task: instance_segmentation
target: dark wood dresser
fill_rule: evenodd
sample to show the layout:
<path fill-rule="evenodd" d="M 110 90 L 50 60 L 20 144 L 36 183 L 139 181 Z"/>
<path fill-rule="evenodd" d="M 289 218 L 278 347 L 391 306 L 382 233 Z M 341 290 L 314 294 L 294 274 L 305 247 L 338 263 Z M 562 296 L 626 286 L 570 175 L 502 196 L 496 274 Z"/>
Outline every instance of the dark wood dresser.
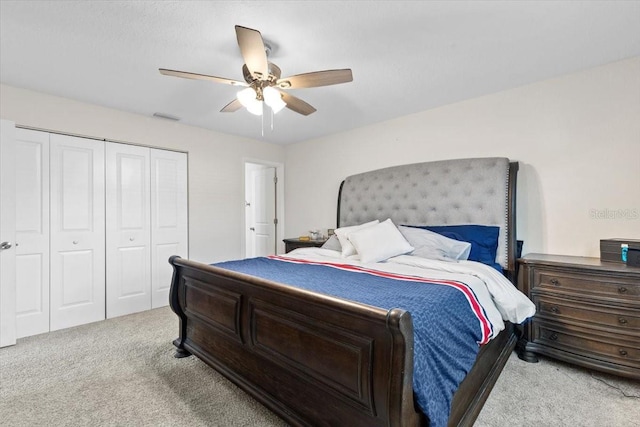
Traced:
<path fill-rule="evenodd" d="M 629 267 L 620 263 L 603 262 L 597 258 L 534 254 L 530 254 L 519 260 L 520 268 L 518 286 L 537 306 L 537 314 L 524 325 L 523 338 L 518 346 L 520 359 L 537 362 L 536 353 L 545 355 L 589 368 L 640 380 L 640 268 Z"/>
<path fill-rule="evenodd" d="M 321 247 L 328 239 L 318 240 L 301 240 L 298 238 L 287 238 L 282 240 L 285 244 L 285 252 L 287 253 L 295 249 L 302 247 Z"/>

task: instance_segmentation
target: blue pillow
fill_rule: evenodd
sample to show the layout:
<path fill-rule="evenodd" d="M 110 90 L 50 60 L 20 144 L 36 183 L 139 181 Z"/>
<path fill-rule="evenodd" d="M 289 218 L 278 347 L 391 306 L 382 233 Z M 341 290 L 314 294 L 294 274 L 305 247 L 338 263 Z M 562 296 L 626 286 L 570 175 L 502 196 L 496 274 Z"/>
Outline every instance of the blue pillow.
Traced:
<path fill-rule="evenodd" d="M 500 228 L 497 226 L 471 225 L 452 225 L 450 226 L 414 226 L 416 227 L 426 229 L 450 238 L 471 243 L 471 250 L 468 260 L 480 262 L 490 266 L 502 273 L 502 268 L 499 264 L 495 262 L 498 245 L 498 239 Z"/>

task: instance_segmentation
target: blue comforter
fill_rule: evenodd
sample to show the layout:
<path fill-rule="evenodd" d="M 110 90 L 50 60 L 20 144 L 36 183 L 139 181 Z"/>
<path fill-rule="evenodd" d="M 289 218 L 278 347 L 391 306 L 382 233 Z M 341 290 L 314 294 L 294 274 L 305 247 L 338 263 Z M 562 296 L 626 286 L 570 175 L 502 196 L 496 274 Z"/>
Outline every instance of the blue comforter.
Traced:
<path fill-rule="evenodd" d="M 479 350 L 479 343 L 486 342 L 491 326 L 471 290 L 460 282 L 423 279 L 378 272 L 354 266 L 329 263 L 303 262 L 282 257 L 268 257 L 225 262 L 214 264 L 219 267 L 256 276 L 305 289 L 386 309 L 401 308 L 411 313 L 414 331 L 414 373 L 413 386 L 418 406 L 429 418 L 432 426 L 447 426 L 453 394 L 472 366 Z"/>

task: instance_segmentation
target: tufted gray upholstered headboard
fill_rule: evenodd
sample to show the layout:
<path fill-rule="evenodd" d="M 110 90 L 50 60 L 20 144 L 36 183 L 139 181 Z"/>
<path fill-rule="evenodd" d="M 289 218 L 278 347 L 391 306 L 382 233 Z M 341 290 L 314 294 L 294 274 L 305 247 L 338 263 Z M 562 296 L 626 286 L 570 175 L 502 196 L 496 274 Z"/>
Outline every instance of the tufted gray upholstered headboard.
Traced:
<path fill-rule="evenodd" d="M 470 224 L 492 225 L 500 227 L 499 244 L 496 260 L 504 269 L 513 274 L 515 270 L 515 252 L 516 248 L 515 225 L 515 181 L 518 168 L 518 162 L 510 163 L 508 158 L 471 158 L 420 163 L 391 167 L 349 176 L 342 183 L 338 198 L 338 227 L 358 224 L 376 219 L 383 220 L 390 218 L 397 225 L 447 225 Z"/>

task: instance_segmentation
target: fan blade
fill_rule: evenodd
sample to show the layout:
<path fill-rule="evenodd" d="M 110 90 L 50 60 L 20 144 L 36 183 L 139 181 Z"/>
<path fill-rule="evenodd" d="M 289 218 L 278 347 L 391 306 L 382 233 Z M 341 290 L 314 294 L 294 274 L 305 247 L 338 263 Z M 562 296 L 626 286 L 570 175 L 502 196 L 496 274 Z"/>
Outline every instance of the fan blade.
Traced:
<path fill-rule="evenodd" d="M 236 25 L 235 27 L 236 31 L 238 44 L 240 48 L 242 56 L 246 65 L 254 77 L 260 80 L 267 80 L 269 75 L 269 69 L 265 46 L 260 32 L 256 30 Z"/>
<path fill-rule="evenodd" d="M 213 76 L 187 72 L 166 69 L 160 68 L 159 70 L 161 74 L 165 75 L 191 79 L 205 80 L 212 81 L 220 83 L 233 85 L 238 86 L 248 86 L 247 83 L 235 80 Z"/>
<path fill-rule="evenodd" d="M 243 107 L 239 100 L 238 99 L 234 99 L 234 100 L 227 104 L 221 111 L 222 112 L 234 112 L 242 108 Z"/>
<path fill-rule="evenodd" d="M 298 113 L 306 116 L 312 114 L 317 110 L 313 106 L 298 98 L 285 92 L 282 92 L 283 99 L 286 104 L 286 107 Z"/>
<path fill-rule="evenodd" d="M 292 89 L 316 87 L 332 85 L 350 82 L 353 80 L 351 69 L 340 69 L 338 70 L 329 70 L 306 73 L 283 78 L 276 81 L 276 85 L 280 88 L 285 89 L 291 88 Z"/>

